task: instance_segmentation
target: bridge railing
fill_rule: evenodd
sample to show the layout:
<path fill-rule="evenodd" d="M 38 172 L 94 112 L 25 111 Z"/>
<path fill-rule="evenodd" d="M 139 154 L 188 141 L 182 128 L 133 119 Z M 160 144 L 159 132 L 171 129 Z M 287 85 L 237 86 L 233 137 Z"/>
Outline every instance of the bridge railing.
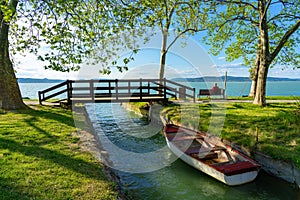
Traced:
<path fill-rule="evenodd" d="M 47 100 L 62 94 L 65 93 L 66 97 L 58 101 L 67 100 L 68 105 L 74 102 L 90 102 L 131 101 L 152 101 L 167 100 L 171 97 L 176 98 L 191 98 L 195 102 L 195 89 L 166 79 L 115 79 L 113 80 L 68 80 L 64 82 L 42 91 L 39 91 L 39 99 L 40 103 Z M 57 92 L 52 92 L 55 90 Z"/>
<path fill-rule="evenodd" d="M 69 95 L 68 95 L 70 91 L 70 81 L 68 80 L 63 82 L 46 89 L 38 92 L 39 99 L 40 105 L 42 101 L 47 101 L 45 100 L 51 99 L 55 97 L 58 98 L 62 98 L 57 101 L 60 101 L 67 100 Z"/>

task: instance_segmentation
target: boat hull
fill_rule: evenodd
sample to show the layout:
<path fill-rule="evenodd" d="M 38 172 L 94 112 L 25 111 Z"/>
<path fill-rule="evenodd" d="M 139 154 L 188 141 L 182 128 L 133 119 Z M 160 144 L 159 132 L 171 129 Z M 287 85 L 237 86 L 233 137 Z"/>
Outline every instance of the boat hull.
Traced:
<path fill-rule="evenodd" d="M 244 184 L 250 182 L 254 180 L 258 174 L 258 171 L 252 171 L 234 175 L 228 176 L 203 163 L 198 161 L 198 160 L 191 157 L 185 154 L 181 151 L 175 146 L 167 140 L 168 146 L 173 153 L 182 160 L 191 166 L 222 182 L 228 185 L 233 186 Z"/>
<path fill-rule="evenodd" d="M 257 176 L 261 165 L 256 164 L 253 160 L 244 155 L 241 155 L 238 151 L 233 153 L 240 155 L 238 156 L 245 160 L 240 161 L 242 162 L 225 165 L 221 165 L 221 167 L 217 167 L 202 161 L 198 157 L 198 159 L 186 153 L 172 142 L 172 139 L 171 142 L 165 134 L 167 144 L 171 151 L 178 157 L 191 166 L 222 182 L 228 185 L 233 186 L 244 184 L 253 181 Z M 234 150 L 230 149 L 230 153 Z M 241 166 L 244 164 L 249 166 Z"/>

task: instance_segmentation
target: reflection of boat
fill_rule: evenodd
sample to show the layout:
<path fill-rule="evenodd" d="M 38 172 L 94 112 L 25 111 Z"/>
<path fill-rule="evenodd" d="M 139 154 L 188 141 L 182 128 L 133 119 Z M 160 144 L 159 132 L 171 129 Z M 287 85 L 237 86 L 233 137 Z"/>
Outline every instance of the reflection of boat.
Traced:
<path fill-rule="evenodd" d="M 190 165 L 207 174 L 228 185 L 240 185 L 251 181 L 255 179 L 261 166 L 253 160 L 240 152 L 230 147 L 225 145 L 220 141 L 216 140 L 212 137 L 204 133 L 198 132 L 171 124 L 167 124 L 164 129 L 164 132 L 168 146 L 174 154 Z"/>

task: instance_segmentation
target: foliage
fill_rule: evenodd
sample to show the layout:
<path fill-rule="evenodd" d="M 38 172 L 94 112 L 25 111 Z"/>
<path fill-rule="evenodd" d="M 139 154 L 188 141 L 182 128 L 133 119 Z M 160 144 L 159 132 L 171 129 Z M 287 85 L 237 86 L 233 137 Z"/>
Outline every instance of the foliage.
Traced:
<path fill-rule="evenodd" d="M 136 0 L 134 1 L 127 1 L 124 4 L 123 9 L 134 10 L 134 14 L 130 16 L 140 23 L 139 24 L 140 27 L 158 28 L 161 33 L 162 37 L 162 41 L 160 59 L 160 68 L 159 77 L 160 79 L 164 78 L 164 73 L 166 61 L 166 57 L 168 52 L 173 45 L 180 38 L 187 37 L 193 35 L 197 32 L 201 31 L 205 29 L 203 21 L 207 16 L 204 9 L 202 9 L 202 1 L 192 0 L 179 1 L 175 0 L 166 0 L 162 1 L 158 0 L 151 1 L 145 0 Z"/>
<path fill-rule="evenodd" d="M 105 67 L 115 63 L 109 63 L 118 59 L 121 56 L 117 53 L 122 49 L 122 51 L 131 50 L 136 52 L 138 46 L 135 42 L 135 38 L 144 33 L 142 27 L 135 29 L 136 21 L 131 21 L 129 9 L 119 9 L 122 4 L 118 1 L 103 0 L 105 1 L 91 0 L 87 1 L 71 0 L 69 1 L 20 1 L 17 8 L 17 11 L 10 21 L 10 39 L 11 43 L 10 47 L 13 54 L 28 51 L 37 55 L 39 60 L 44 61 L 46 69 L 51 69 L 59 71 L 75 71 L 79 69 L 81 63 L 96 64 L 101 64 Z M 104 68 L 103 72 L 110 73 L 109 68 Z M 118 70 L 124 70 L 120 66 Z M 127 59 L 123 62 L 127 63 Z"/>
<path fill-rule="evenodd" d="M 177 1 L 173 0 L 163 1 L 156 0 L 152 1 L 141 0 L 131 1 L 106 0 L 102 1 L 96 0 L 83 1 L 76 0 L 66 1 L 30 1 L 20 1 L 15 14 L 13 15 L 8 6 L 2 6 L 3 10 L 7 10 L 6 18 L 10 23 L 10 38 L 11 43 L 10 48 L 12 54 L 19 52 L 24 53 L 28 51 L 37 55 L 39 60 L 44 61 L 46 69 L 51 69 L 59 71 L 75 71 L 79 69 L 81 63 L 96 64 L 100 64 L 104 67 L 101 72 L 109 74 L 111 71 L 111 66 L 116 66 L 119 71 L 128 70 L 127 65 L 133 58 L 133 56 L 139 49 L 141 42 L 147 42 L 151 36 L 156 33 L 150 28 L 158 28 L 162 31 L 171 28 L 175 30 L 176 38 L 169 44 L 168 50 L 180 36 L 192 34 L 201 30 L 203 25 L 202 20 L 205 16 L 203 12 L 199 1 L 192 0 L 184 1 Z M 123 64 L 119 65 L 117 61 L 122 55 L 119 54 L 131 52 L 129 56 L 123 59 Z"/>
<path fill-rule="evenodd" d="M 1 179 L 0 186 L 1 199 L 116 199 L 117 197 L 114 184 L 107 181 L 102 171 L 102 165 L 89 153 L 81 149 L 79 139 L 76 134 L 76 130 L 71 112 L 60 108 L 42 107 L 35 107 L 35 109 L 20 110 L 3 114 L 0 114 L 0 163 L 1 167 L 0 174 Z"/>
<path fill-rule="evenodd" d="M 247 1 L 228 1 L 218 0 L 211 4 L 215 7 L 213 12 L 210 15 L 208 24 L 210 24 L 208 34 L 204 41 L 212 46 L 211 52 L 215 55 L 219 54 L 221 50 L 225 49 L 226 57 L 227 61 L 232 61 L 239 58 L 243 58 L 245 66 L 253 66 L 258 48 L 257 44 L 258 44 L 260 20 L 258 2 L 257 0 Z M 274 53 L 289 30 L 291 30 L 295 24 L 299 23 L 300 17 L 299 13 L 300 5 L 298 1 L 271 1 L 267 1 L 267 6 L 265 11 L 267 15 L 267 34 L 269 34 L 269 48 L 271 53 Z M 300 67 L 300 55 L 299 50 L 300 38 L 299 31 L 294 33 L 282 47 L 278 55 L 272 63 L 272 65 L 290 66 L 295 67 Z"/>

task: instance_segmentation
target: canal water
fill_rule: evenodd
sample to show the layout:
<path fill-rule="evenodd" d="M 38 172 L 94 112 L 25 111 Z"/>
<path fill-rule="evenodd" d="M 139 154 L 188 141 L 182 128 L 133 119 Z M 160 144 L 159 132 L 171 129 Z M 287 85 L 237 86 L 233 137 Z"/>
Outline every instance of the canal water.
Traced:
<path fill-rule="evenodd" d="M 300 199 L 299 190 L 292 185 L 268 175 L 261 171 L 255 181 L 241 186 L 230 187 L 222 183 L 191 167 L 175 157 L 167 147 L 159 124 L 150 124 L 133 113 L 129 112 L 118 104 L 87 104 L 86 107 L 94 127 L 98 135 L 103 147 L 107 152 L 103 158 L 106 159 L 105 163 L 114 170 L 119 178 L 123 192 L 128 195 L 128 199 L 171 200 L 173 199 L 196 200 L 242 200 L 295 200 Z"/>

